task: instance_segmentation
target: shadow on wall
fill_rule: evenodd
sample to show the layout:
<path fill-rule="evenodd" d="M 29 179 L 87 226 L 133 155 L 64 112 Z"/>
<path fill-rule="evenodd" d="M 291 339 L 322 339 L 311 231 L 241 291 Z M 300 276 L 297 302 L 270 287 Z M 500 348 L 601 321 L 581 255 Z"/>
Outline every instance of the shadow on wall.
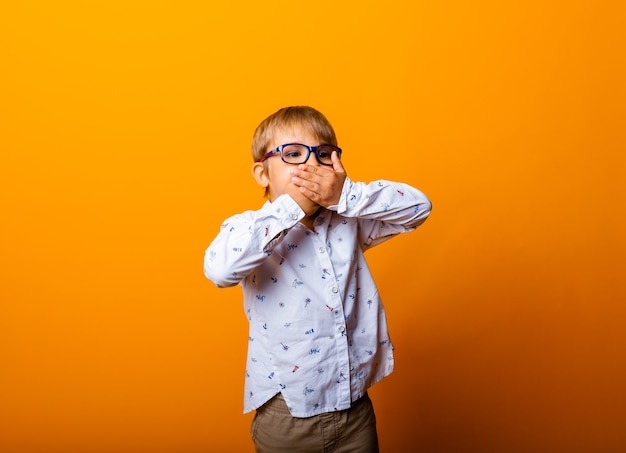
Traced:
<path fill-rule="evenodd" d="M 591 298 L 575 280 L 563 281 L 550 272 L 555 260 L 547 258 L 535 266 L 526 266 L 529 256 L 491 251 L 491 260 L 484 257 L 472 266 L 450 259 L 448 269 L 450 284 L 436 290 L 428 289 L 427 270 L 414 278 L 424 284 L 418 290 L 406 288 L 407 294 L 401 301 L 387 298 L 385 289 L 396 283 L 390 270 L 378 269 L 378 282 L 386 304 L 392 338 L 396 347 L 396 369 L 392 375 L 372 389 L 383 451 L 426 451 L 430 453 L 539 452 L 619 452 L 626 439 L 619 425 L 625 413 L 612 399 L 621 395 L 619 380 L 624 366 L 614 359 L 623 356 L 623 339 L 618 341 L 619 323 L 599 323 L 597 315 L 599 298 Z"/>

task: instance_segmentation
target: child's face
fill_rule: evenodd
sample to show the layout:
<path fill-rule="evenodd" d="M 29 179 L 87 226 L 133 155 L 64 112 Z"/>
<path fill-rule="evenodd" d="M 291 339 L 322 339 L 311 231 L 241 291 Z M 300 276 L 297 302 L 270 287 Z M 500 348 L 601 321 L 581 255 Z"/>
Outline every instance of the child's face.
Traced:
<path fill-rule="evenodd" d="M 264 175 L 266 175 L 269 192 L 269 197 L 270 201 L 274 201 L 277 197 L 283 194 L 289 194 L 297 202 L 302 205 L 302 203 L 310 204 L 313 203 L 301 194 L 299 188 L 292 183 L 292 177 L 291 170 L 297 168 L 297 165 L 289 164 L 284 162 L 278 153 L 265 161 Z M 291 143 L 298 143 L 310 146 L 317 146 L 321 144 L 318 138 L 301 126 L 287 129 L 277 129 L 274 134 L 268 150 L 274 149 L 279 145 Z M 313 152 L 311 153 L 307 162 L 308 165 L 320 166 Z M 259 165 L 264 165 L 261 163 L 256 163 Z"/>

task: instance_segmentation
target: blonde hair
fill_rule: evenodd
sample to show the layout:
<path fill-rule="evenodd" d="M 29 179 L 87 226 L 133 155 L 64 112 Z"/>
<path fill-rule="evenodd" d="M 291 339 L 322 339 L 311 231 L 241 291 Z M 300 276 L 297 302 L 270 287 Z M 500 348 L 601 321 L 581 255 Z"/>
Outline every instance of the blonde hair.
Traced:
<path fill-rule="evenodd" d="M 276 129 L 286 129 L 298 127 L 306 128 L 312 134 L 318 138 L 322 144 L 328 144 L 337 146 L 337 139 L 333 128 L 329 121 L 322 113 L 311 107 L 305 106 L 289 106 L 281 109 L 269 116 L 259 124 L 254 133 L 252 143 L 252 156 L 255 162 L 258 162 L 268 150 L 268 147 Z"/>

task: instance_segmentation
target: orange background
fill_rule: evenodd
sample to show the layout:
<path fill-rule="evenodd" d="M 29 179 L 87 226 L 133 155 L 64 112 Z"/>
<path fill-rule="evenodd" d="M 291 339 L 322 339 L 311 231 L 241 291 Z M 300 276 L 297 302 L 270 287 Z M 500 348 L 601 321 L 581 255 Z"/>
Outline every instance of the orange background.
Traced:
<path fill-rule="evenodd" d="M 249 144 L 254 127 L 266 116 L 285 105 L 310 104 L 325 113 L 336 128 L 348 173 L 354 180 L 390 179 L 408 182 L 430 195 L 435 208 L 429 221 L 417 231 L 367 253 L 386 305 L 397 354 L 396 373 L 373 388 L 382 452 L 617 452 L 626 450 L 626 295 L 625 146 L 625 63 L 623 2 L 579 1 L 334 2 L 66 1 L 4 2 L 0 9 L 0 259 L 0 450 L 5 453 L 173 453 L 253 451 L 248 432 L 251 415 L 241 415 L 247 328 L 239 289 L 217 290 L 202 274 L 203 252 L 226 216 L 261 205 L 263 193 L 250 176 Z"/>

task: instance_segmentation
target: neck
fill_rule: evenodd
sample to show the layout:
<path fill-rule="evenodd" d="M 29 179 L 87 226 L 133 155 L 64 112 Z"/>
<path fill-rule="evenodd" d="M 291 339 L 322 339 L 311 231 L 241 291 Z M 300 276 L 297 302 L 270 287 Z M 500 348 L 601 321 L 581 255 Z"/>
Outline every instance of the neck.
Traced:
<path fill-rule="evenodd" d="M 317 217 L 319 213 L 319 209 L 312 214 L 303 218 L 300 222 L 307 227 L 312 230 L 313 230 L 313 228 L 314 222 Z"/>

